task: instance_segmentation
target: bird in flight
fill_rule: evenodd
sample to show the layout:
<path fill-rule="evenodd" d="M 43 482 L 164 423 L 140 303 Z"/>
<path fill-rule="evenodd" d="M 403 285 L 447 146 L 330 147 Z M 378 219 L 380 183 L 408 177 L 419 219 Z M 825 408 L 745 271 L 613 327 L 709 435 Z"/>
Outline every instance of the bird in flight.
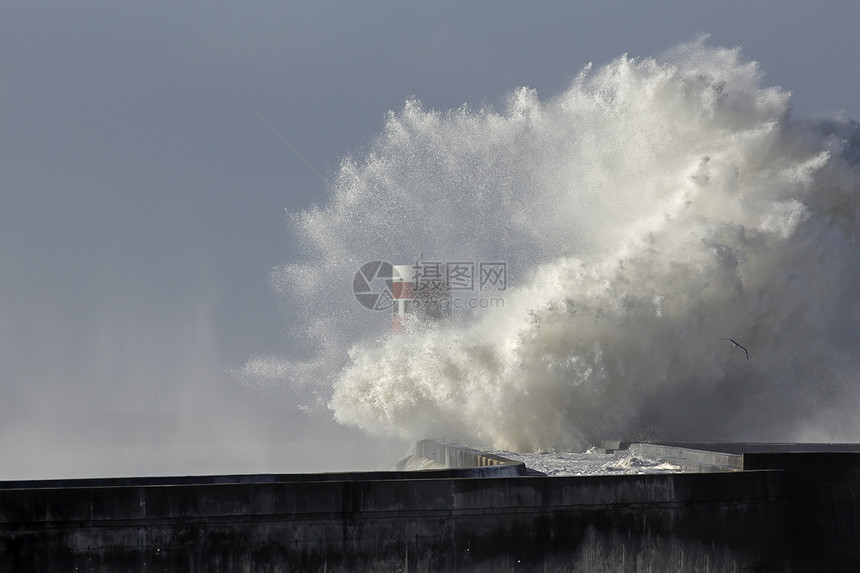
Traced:
<path fill-rule="evenodd" d="M 734 346 L 741 349 L 745 352 L 746 359 L 748 360 L 749 358 L 749 354 L 747 349 L 736 341 L 730 338 L 726 339 L 720 339 L 730 341 L 733 345 Z"/>

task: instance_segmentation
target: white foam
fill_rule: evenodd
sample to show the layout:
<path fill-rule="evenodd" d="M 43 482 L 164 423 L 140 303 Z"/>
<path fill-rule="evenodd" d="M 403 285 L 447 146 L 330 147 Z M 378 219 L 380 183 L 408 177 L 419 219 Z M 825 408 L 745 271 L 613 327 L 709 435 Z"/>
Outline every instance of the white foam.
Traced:
<path fill-rule="evenodd" d="M 514 460 L 523 462 L 529 468 L 553 477 L 572 476 L 615 475 L 670 473 L 679 473 L 683 471 L 680 466 L 659 460 L 653 459 L 646 459 L 627 454 L 618 457 L 613 454 L 606 454 L 589 451 L 583 453 L 569 452 L 541 452 L 520 453 L 501 450 L 492 453 Z"/>
<path fill-rule="evenodd" d="M 326 204 L 292 217 L 296 234 L 309 248 L 309 260 L 274 270 L 273 277 L 288 302 L 305 310 L 297 333 L 309 332 L 317 350 L 312 361 L 255 359 L 245 370 L 250 379 L 262 363 L 288 383 L 311 384 L 339 421 L 372 432 L 415 438 L 426 436 L 524 451 L 542 448 L 579 449 L 608 436 L 723 440 L 738 439 L 860 439 L 857 348 L 860 341 L 860 267 L 857 239 L 860 228 L 860 128 L 847 119 L 800 121 L 790 118 L 789 92 L 763 85 L 758 64 L 742 60 L 739 51 L 709 47 L 699 42 L 679 47 L 660 60 L 622 56 L 602 68 L 586 67 L 565 92 L 547 100 L 525 87 L 512 93 L 504 109 L 429 110 L 415 99 L 387 117 L 383 131 L 366 151 L 344 159 Z M 388 336 L 389 316 L 364 310 L 351 296 L 352 273 L 367 260 L 412 261 L 419 252 L 437 261 L 506 261 L 509 278 L 503 308 L 479 310 L 413 338 Z M 748 359 L 726 339 L 733 338 L 750 350 Z"/>

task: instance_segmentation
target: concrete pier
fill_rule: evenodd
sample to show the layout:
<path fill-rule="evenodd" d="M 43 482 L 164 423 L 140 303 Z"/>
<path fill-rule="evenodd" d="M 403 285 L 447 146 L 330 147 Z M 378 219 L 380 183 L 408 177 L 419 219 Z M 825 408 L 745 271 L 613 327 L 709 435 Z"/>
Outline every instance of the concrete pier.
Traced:
<path fill-rule="evenodd" d="M 0 571 L 348 571 L 371 570 L 414 571 L 627 571 L 656 570 L 725 571 L 860 571 L 857 494 L 860 489 L 860 453 L 743 452 L 743 469 L 702 473 L 568 477 L 533 476 L 522 464 L 466 448 L 427 441 L 415 449 L 459 467 L 418 472 L 379 472 L 303 475 L 226 476 L 14 482 L 0 483 Z"/>

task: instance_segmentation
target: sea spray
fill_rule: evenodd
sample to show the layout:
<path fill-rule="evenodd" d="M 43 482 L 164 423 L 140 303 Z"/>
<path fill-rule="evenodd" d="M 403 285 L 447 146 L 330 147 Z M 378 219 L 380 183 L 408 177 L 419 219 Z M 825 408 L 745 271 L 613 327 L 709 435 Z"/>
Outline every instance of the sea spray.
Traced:
<path fill-rule="evenodd" d="M 306 261 L 274 269 L 273 284 L 301 315 L 296 332 L 306 332 L 314 358 L 259 357 L 247 362 L 242 375 L 247 381 L 304 388 L 340 422 L 378 433 L 457 440 L 509 449 L 582 448 L 601 438 L 624 437 L 728 440 L 860 439 L 858 349 L 860 345 L 860 127 L 847 119 L 802 121 L 791 118 L 789 92 L 763 85 L 759 64 L 742 60 L 739 50 L 708 47 L 702 41 L 676 48 L 660 59 L 620 57 L 601 68 L 586 67 L 563 93 L 544 101 L 528 87 L 513 91 L 504 107 L 434 111 L 413 100 L 387 117 L 383 129 L 366 151 L 344 159 L 326 204 L 290 217 L 309 254 Z M 502 306 L 460 315 L 412 337 L 389 334 L 390 314 L 367 311 L 351 295 L 353 273 L 368 260 L 412 263 L 419 252 L 436 261 L 505 261 L 510 279 Z M 747 356 L 728 340 L 733 337 L 750 351 Z"/>

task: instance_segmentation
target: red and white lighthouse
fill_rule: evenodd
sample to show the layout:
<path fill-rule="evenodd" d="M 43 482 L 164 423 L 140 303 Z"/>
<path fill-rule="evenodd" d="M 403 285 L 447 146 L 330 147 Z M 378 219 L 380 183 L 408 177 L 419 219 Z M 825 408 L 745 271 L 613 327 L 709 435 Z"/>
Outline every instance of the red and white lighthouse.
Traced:
<path fill-rule="evenodd" d="M 430 280 L 423 274 L 424 264 L 420 260 L 414 265 L 392 265 L 392 296 L 394 300 L 392 323 L 392 332 L 397 333 L 409 333 L 432 321 L 437 321 L 451 316 L 451 296 L 444 277 Z"/>

